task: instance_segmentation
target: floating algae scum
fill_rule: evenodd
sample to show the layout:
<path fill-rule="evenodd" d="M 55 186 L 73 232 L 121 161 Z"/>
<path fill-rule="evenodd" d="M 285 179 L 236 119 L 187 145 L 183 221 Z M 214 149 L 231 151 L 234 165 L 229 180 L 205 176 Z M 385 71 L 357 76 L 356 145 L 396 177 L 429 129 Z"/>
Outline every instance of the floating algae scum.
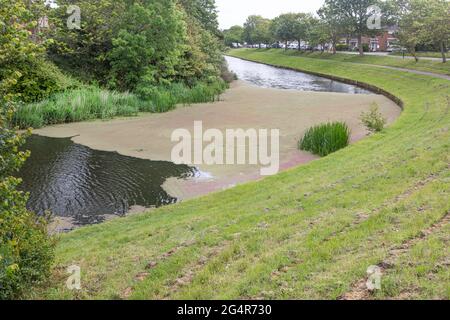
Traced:
<path fill-rule="evenodd" d="M 158 206 L 228 188 L 244 182 L 260 179 L 260 167 L 253 165 L 201 165 L 197 168 L 171 165 L 171 151 L 175 144 L 170 142 L 172 133 L 180 127 L 193 132 L 194 121 L 203 121 L 204 129 L 215 128 L 223 132 L 227 129 L 280 129 L 280 165 L 282 170 L 316 159 L 312 154 L 298 150 L 298 139 L 310 126 L 323 122 L 338 120 L 346 121 L 351 126 L 353 143 L 368 134 L 359 119 L 360 114 L 369 108 L 372 103 L 377 103 L 391 124 L 400 115 L 400 108 L 384 96 L 371 94 L 363 89 L 331 80 L 236 59 L 228 58 L 231 69 L 236 71 L 240 77 L 246 80 L 233 83 L 231 89 L 222 96 L 220 102 L 193 105 L 162 114 L 143 114 L 135 118 L 65 124 L 34 130 L 40 137 L 32 139 L 28 147 L 35 151 L 23 171 L 24 189 L 31 192 L 30 207 L 39 213 L 48 209 L 67 220 L 72 218 L 76 224 L 88 224 L 103 221 L 114 215 L 122 215 L 135 205 L 143 209 L 150 206 Z M 76 144 L 68 143 L 70 136 Z M 62 148 L 51 147 L 58 145 Z"/>
<path fill-rule="evenodd" d="M 342 77 L 376 86 L 398 97 L 404 103 L 404 111 L 399 119 L 382 133 L 361 141 L 327 157 L 262 180 L 245 184 L 235 188 L 141 214 L 79 229 L 61 236 L 56 253 L 56 266 L 51 284 L 40 295 L 47 298 L 118 298 L 141 299 L 158 298 L 213 299 L 222 298 L 335 299 L 357 291 L 359 283 L 364 282 L 368 265 L 384 265 L 382 290 L 368 298 L 448 298 L 448 247 L 449 179 L 450 117 L 448 96 L 450 84 L 447 80 L 356 64 L 286 56 L 276 51 L 238 50 L 230 54 L 271 64 Z M 82 290 L 75 293 L 65 288 L 65 267 L 75 264 L 82 269 Z M 127 121 L 133 126 L 135 119 L 112 121 L 112 125 Z M 105 135 L 113 134 L 115 126 Z"/>

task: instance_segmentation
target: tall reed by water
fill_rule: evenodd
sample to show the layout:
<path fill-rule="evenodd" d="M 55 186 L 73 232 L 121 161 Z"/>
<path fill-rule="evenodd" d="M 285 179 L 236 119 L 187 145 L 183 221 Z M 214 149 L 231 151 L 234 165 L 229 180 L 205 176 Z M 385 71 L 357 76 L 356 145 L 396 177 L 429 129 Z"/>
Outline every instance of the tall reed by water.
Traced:
<path fill-rule="evenodd" d="M 95 119 L 108 119 L 120 116 L 134 116 L 141 112 L 152 112 L 157 113 L 166 112 L 175 108 L 177 104 L 189 104 L 215 101 L 228 85 L 223 82 L 208 84 L 198 84 L 192 87 L 188 87 L 182 84 L 176 84 L 151 90 L 151 93 L 143 97 L 136 94 L 104 90 L 96 87 L 87 87 L 58 93 L 49 98 L 39 102 L 20 106 L 14 116 L 13 124 L 23 129 L 30 128 L 40 128 L 47 125 L 83 121 Z"/>
<path fill-rule="evenodd" d="M 346 147 L 349 143 L 351 134 L 350 130 L 346 124 L 342 122 L 333 122 L 319 125 L 308 129 L 304 136 L 299 143 L 299 148 L 302 150 L 309 151 L 322 157 Z"/>

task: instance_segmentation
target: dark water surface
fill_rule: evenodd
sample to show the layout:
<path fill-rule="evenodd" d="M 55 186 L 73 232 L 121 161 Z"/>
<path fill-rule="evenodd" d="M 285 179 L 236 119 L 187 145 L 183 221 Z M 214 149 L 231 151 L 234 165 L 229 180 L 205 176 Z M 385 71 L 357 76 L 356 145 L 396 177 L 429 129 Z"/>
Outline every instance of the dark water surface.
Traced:
<path fill-rule="evenodd" d="M 187 178 L 195 176 L 197 172 L 195 168 L 166 162 L 144 160 L 125 156 L 112 152 L 97 151 L 81 145 L 73 143 L 70 138 L 51 138 L 34 135 L 28 139 L 25 148 L 31 151 L 31 156 L 21 170 L 19 175 L 23 180 L 21 187 L 24 191 L 30 192 L 30 198 L 28 204 L 29 209 L 41 214 L 48 210 L 57 216 L 73 218 L 75 224 L 82 225 L 98 223 L 104 221 L 106 215 L 113 215 L 122 216 L 129 211 L 130 207 L 136 205 L 147 207 L 159 206 L 174 203 L 178 200 L 170 196 L 161 187 L 165 180 L 171 177 Z"/>
<path fill-rule="evenodd" d="M 292 89 L 302 91 L 309 91 L 332 92 L 356 94 L 371 94 L 371 92 L 359 87 L 328 79 L 295 71 L 273 67 L 266 65 L 252 62 L 232 57 L 226 56 L 225 58 L 229 66 L 230 70 L 237 74 L 238 78 L 258 86 L 267 88 Z"/>

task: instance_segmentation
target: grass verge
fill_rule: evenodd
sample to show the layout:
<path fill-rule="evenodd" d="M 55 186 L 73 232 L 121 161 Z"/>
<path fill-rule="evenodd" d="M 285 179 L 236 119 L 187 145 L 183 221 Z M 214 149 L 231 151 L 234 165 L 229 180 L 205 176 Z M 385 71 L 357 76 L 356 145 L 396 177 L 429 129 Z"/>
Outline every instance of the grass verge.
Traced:
<path fill-rule="evenodd" d="M 342 62 L 362 64 L 367 64 L 392 67 L 402 68 L 448 75 L 450 75 L 450 64 L 445 62 L 445 64 L 440 61 L 426 60 L 423 59 L 416 62 L 412 59 L 400 59 L 395 57 L 368 55 L 362 56 L 351 54 L 338 53 L 334 55 L 331 53 L 323 52 L 310 52 L 291 50 L 286 51 L 282 49 L 261 49 L 257 51 L 272 53 L 277 53 L 281 55 L 302 57 L 307 58 L 329 60 L 337 62 Z M 247 49 L 251 51 L 256 49 Z M 240 50 L 246 50 L 245 48 Z"/>
<path fill-rule="evenodd" d="M 404 293 L 415 292 L 410 297 L 449 299 L 448 261 L 450 253 L 446 249 L 434 254 L 422 249 L 448 248 L 448 236 L 438 236 L 439 229 L 435 230 L 436 237 L 423 238 L 423 231 L 440 222 L 450 211 L 449 193 L 450 189 L 450 82 L 432 77 L 344 62 L 288 56 L 276 51 L 237 50 L 229 52 L 234 56 L 275 65 L 338 76 L 380 87 L 401 99 L 404 104 L 404 112 L 397 122 L 382 132 L 310 164 L 292 169 L 258 182 L 249 183 L 226 191 L 134 216 L 80 229 L 62 236 L 57 247 L 53 280 L 44 290 L 34 293 L 36 298 L 67 299 L 119 298 L 124 299 L 235 299 L 239 298 L 294 299 L 336 299 L 351 291 L 354 285 L 364 279 L 368 266 L 382 264 L 396 249 L 413 240 L 416 244 L 394 258 L 382 283 L 382 290 L 369 298 L 402 297 Z M 82 269 L 82 290 L 75 292 L 66 289 L 66 267 L 76 264 Z M 433 278 L 433 261 L 439 261 L 444 268 Z M 419 273 L 414 266 L 424 265 Z"/>

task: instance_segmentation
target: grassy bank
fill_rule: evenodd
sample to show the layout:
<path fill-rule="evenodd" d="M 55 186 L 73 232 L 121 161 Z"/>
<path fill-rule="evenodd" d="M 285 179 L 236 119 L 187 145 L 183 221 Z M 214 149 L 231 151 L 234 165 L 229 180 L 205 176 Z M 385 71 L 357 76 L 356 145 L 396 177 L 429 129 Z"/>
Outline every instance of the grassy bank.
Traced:
<path fill-rule="evenodd" d="M 288 56 L 294 56 L 335 61 L 336 62 L 342 62 L 364 64 L 368 64 L 392 67 L 403 68 L 421 71 L 430 72 L 447 75 L 450 75 L 450 63 L 445 64 L 440 61 L 426 60 L 419 60 L 419 62 L 415 62 L 414 59 L 400 59 L 395 57 L 383 56 L 366 55 L 362 57 L 358 55 L 339 53 L 335 54 L 324 52 L 310 52 L 291 50 L 286 51 L 282 49 L 261 49 L 260 52 L 266 52 L 270 54 L 275 53 L 282 54 Z M 248 50 L 254 50 L 253 48 Z"/>
<path fill-rule="evenodd" d="M 154 88 L 147 93 L 145 99 L 131 93 L 122 93 L 105 90 L 95 87 L 84 87 L 55 94 L 49 98 L 39 102 L 20 106 L 14 116 L 14 124 L 22 129 L 31 128 L 40 128 L 48 125 L 83 121 L 95 119 L 109 119 L 120 116 L 133 116 L 140 112 L 166 112 L 175 108 L 177 104 L 188 104 L 215 101 L 227 86 L 225 82 L 216 82 L 209 84 L 198 84 L 190 88 L 182 84 L 173 84 L 167 87 Z"/>
<path fill-rule="evenodd" d="M 397 122 L 383 132 L 322 159 L 266 179 L 205 197 L 99 225 L 83 228 L 62 236 L 57 248 L 53 281 L 36 297 L 63 299 L 102 298 L 144 299 L 159 298 L 211 299 L 216 298 L 335 299 L 347 294 L 358 293 L 358 284 L 365 282 L 367 267 L 380 264 L 384 269 L 382 289 L 368 298 L 450 298 L 448 260 L 448 226 L 445 222 L 450 210 L 450 142 L 449 81 L 398 71 L 339 61 L 288 56 L 279 51 L 237 50 L 229 53 L 235 56 L 276 65 L 339 76 L 375 85 L 399 97 L 404 103 L 404 112 Z M 66 266 L 80 265 L 82 272 L 82 290 L 77 292 L 65 290 Z"/>

